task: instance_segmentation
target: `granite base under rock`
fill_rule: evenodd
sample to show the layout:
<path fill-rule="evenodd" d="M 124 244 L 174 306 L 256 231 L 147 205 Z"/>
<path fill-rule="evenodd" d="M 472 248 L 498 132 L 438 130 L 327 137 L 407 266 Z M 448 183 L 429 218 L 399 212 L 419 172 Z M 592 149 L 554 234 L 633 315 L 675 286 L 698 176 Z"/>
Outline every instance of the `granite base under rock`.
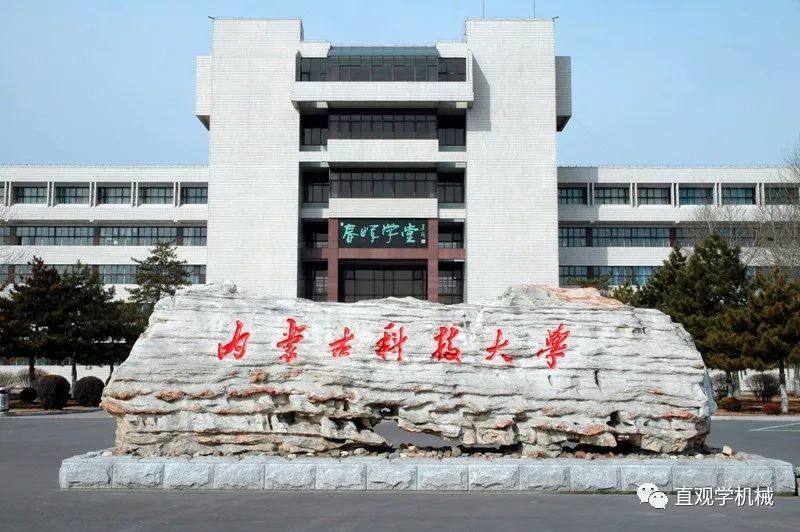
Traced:
<path fill-rule="evenodd" d="M 505 458 L 492 459 L 458 458 L 439 459 L 415 458 L 348 457 L 341 459 L 305 457 L 292 459 L 272 456 L 179 458 L 116 456 L 106 452 L 96 451 L 63 460 L 59 475 L 60 487 L 67 489 L 146 489 L 171 490 L 194 489 L 380 491 L 517 491 L 583 493 L 633 493 L 640 483 L 650 482 L 669 493 L 683 487 L 770 487 L 778 495 L 796 495 L 797 489 L 794 469 L 791 463 L 756 456 L 746 460 L 709 458 L 608 459 L 604 460 Z"/>

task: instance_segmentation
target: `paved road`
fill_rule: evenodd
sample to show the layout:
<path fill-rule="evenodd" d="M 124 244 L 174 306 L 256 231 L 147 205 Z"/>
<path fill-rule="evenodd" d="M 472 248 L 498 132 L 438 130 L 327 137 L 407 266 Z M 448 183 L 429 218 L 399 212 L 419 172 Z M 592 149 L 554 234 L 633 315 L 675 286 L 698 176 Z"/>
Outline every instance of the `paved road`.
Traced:
<path fill-rule="evenodd" d="M 365 530 L 440 531 L 573 531 L 682 530 L 723 531 L 758 530 L 763 531 L 798 530 L 800 521 L 800 498 L 776 498 L 773 508 L 703 507 L 671 507 L 661 511 L 639 504 L 633 495 L 546 495 L 467 493 L 431 494 L 407 493 L 321 493 L 60 491 L 57 486 L 57 471 L 62 458 L 113 444 L 113 422 L 102 413 L 93 414 L 27 418 L 0 418 L 0 529 L 4 532 L 30 530 L 79 532 L 84 531 L 122 532 L 172 530 L 197 532 L 253 530 L 290 532 L 297 531 Z M 738 449 L 800 461 L 800 432 L 749 431 L 781 424 L 776 422 L 720 421 L 714 424 L 713 444 L 727 443 Z"/>

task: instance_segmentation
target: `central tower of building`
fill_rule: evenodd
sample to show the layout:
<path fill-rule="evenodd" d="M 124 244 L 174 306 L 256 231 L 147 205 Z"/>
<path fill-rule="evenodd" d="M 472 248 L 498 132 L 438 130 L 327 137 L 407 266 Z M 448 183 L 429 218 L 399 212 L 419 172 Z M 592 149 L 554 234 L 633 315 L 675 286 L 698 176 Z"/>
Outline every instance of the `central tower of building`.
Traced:
<path fill-rule="evenodd" d="M 327 42 L 305 41 L 300 20 L 216 19 L 213 23 L 212 55 L 198 58 L 196 114 L 209 129 L 208 283 L 229 279 L 244 287 L 283 296 L 335 301 L 351 301 L 389 296 L 409 296 L 447 303 L 493 298 L 514 283 L 558 284 L 556 134 L 570 118 L 570 58 L 555 57 L 553 20 L 467 20 L 464 42 L 439 42 L 432 46 L 337 46 Z"/>

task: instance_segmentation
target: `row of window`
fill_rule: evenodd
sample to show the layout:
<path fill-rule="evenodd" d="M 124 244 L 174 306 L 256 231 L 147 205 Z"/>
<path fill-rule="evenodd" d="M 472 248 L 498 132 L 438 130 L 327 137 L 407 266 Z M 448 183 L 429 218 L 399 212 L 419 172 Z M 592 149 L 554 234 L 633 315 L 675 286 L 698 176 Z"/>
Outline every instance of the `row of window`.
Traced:
<path fill-rule="evenodd" d="M 301 115 L 301 146 L 316 146 L 327 145 L 328 139 L 439 139 L 439 146 L 465 146 L 466 115 L 437 115 L 436 110 L 419 109 L 415 110 L 341 110 L 333 111 L 328 115 Z"/>
<path fill-rule="evenodd" d="M 627 283 L 637 286 L 644 286 L 652 277 L 659 266 L 559 266 L 559 282 L 561 286 L 579 286 L 593 279 L 601 279 L 613 286 L 621 285 Z"/>
<path fill-rule="evenodd" d="M 165 242 L 173 245 L 192 246 L 205 246 L 207 241 L 207 227 L 170 227 L 156 226 L 148 227 L 112 226 L 95 227 L 79 226 L 0 226 L 0 245 L 47 246 L 153 246 L 160 242 Z"/>
<path fill-rule="evenodd" d="M 307 204 L 328 204 L 329 197 L 340 198 L 436 198 L 443 204 L 464 204 L 464 183 L 463 174 L 440 173 L 427 169 L 407 169 L 385 170 L 359 169 L 333 169 L 329 172 L 305 172 L 302 178 L 302 201 Z"/>
<path fill-rule="evenodd" d="M 333 56 L 322 58 L 305 58 L 298 55 L 296 73 L 296 81 L 466 81 L 466 58 L 443 58 L 435 56 Z"/>
<path fill-rule="evenodd" d="M 134 264 L 126 264 L 122 265 L 109 265 L 89 266 L 98 272 L 101 281 L 105 284 L 135 284 L 135 280 L 138 266 Z M 10 282 L 23 283 L 31 277 L 33 265 L 29 264 L 17 264 L 13 265 L 3 264 L 0 268 L 0 281 L 4 280 Z M 204 284 L 206 280 L 206 265 L 185 265 L 184 268 L 187 281 L 191 284 Z M 75 269 L 77 265 L 52 265 L 62 275 L 70 273 Z"/>
<path fill-rule="evenodd" d="M 618 204 L 625 205 L 630 204 L 630 186 L 594 186 L 593 204 L 598 205 Z M 679 205 L 713 205 L 713 188 L 709 186 L 679 186 Z M 722 188 L 721 205 L 756 205 L 756 189 L 752 186 L 731 186 Z M 639 186 L 637 195 L 638 205 L 671 205 L 671 187 Z M 797 203 L 798 189 L 791 187 L 782 187 L 771 186 L 765 188 L 765 204 L 770 205 L 783 205 Z M 588 191 L 586 186 L 560 186 L 558 190 L 558 200 L 560 205 L 587 205 Z"/>
<path fill-rule="evenodd" d="M 695 239 L 690 228 L 686 227 L 671 228 L 661 227 L 559 227 L 559 247 L 669 247 L 677 243 L 684 247 L 692 246 Z M 756 232 L 753 227 L 745 226 L 729 226 L 716 228 L 715 232 L 728 242 L 734 242 L 741 247 L 752 247 L 756 245 Z"/>
<path fill-rule="evenodd" d="M 636 286 L 642 286 L 648 283 L 655 274 L 659 266 L 559 266 L 559 282 L 561 286 L 580 286 L 592 280 L 602 280 L 613 286 L 618 286 L 626 283 Z M 751 278 L 760 273 L 766 273 L 770 267 L 747 266 L 746 271 L 747 278 Z"/>
<path fill-rule="evenodd" d="M 90 186 L 60 186 L 56 185 L 55 190 L 55 204 L 90 204 Z M 132 199 L 132 186 L 98 186 L 96 198 L 98 204 L 130 204 Z M 12 192 L 12 202 L 22 204 L 47 204 L 48 186 L 25 186 L 14 186 Z M 139 204 L 172 204 L 174 197 L 174 188 L 170 186 L 139 186 Z M 182 186 L 181 191 L 181 204 L 207 204 L 207 186 Z"/>

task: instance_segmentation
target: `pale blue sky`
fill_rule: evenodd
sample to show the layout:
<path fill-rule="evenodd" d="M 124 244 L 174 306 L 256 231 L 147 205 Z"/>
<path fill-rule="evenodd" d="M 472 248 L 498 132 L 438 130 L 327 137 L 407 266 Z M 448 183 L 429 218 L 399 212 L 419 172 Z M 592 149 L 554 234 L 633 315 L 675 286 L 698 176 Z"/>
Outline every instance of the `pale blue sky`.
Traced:
<path fill-rule="evenodd" d="M 0 15 L 0 164 L 178 164 L 207 162 L 207 132 L 194 116 L 195 56 L 210 52 L 210 25 L 207 16 L 302 17 L 306 38 L 344 44 L 424 44 L 462 38 L 464 17 L 481 17 L 481 0 L 457 0 L 127 1 L 1 0 Z M 559 164 L 710 165 L 780 164 L 800 134 L 800 0 L 537 0 L 537 16 L 557 16 L 557 53 L 572 56 L 573 82 L 573 118 L 559 138 Z M 485 0 L 486 17 L 532 16 L 534 0 Z"/>

